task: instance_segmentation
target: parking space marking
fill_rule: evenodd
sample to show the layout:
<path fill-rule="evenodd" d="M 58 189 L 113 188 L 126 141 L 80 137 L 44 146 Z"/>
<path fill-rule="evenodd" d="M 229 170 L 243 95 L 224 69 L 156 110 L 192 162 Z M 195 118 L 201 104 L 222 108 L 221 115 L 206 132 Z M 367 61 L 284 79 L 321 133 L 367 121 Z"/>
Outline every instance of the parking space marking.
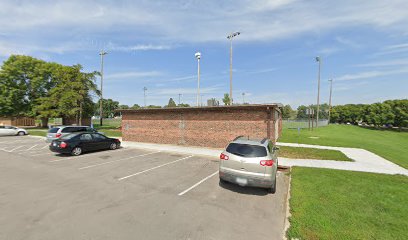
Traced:
<path fill-rule="evenodd" d="M 215 175 L 218 174 L 219 171 L 217 169 L 217 171 L 201 180 L 189 188 L 185 190 L 184 191 L 179 193 L 178 196 L 181 196 L 193 189 L 200 185 L 200 184 L 204 182 Z"/>
<path fill-rule="evenodd" d="M 30 155 L 33 156 L 47 155 L 49 155 L 56 154 L 53 152 L 48 152 L 46 153 L 42 153 Z M 24 153 L 19 153 L 22 154 Z"/>
<path fill-rule="evenodd" d="M 39 145 L 37 144 L 34 145 L 29 148 L 25 150 L 22 151 L 29 151 Z"/>
<path fill-rule="evenodd" d="M 119 181 L 124 180 L 128 178 L 132 177 L 148 172 L 156 169 L 162 167 L 178 162 L 192 157 L 195 155 L 191 155 L 187 157 L 186 157 L 170 162 L 164 164 L 142 171 L 126 176 L 118 179 Z"/>
<path fill-rule="evenodd" d="M 22 147 L 25 147 L 23 146 L 18 146 L 13 149 L 9 151 L 5 150 L 7 152 L 13 152 L 13 151 L 18 149 Z"/>
<path fill-rule="evenodd" d="M 106 154 L 107 151 L 103 151 L 99 152 L 93 153 L 81 155 L 79 156 L 67 157 L 60 159 L 52 160 L 48 162 L 58 162 L 67 160 L 83 158 L 84 157 L 90 157 L 104 153 Z M 119 152 L 130 150 L 132 149 L 129 148 L 125 149 L 122 150 L 120 149 L 114 151 Z"/>
<path fill-rule="evenodd" d="M 91 165 L 79 168 L 78 170 L 88 169 L 91 168 L 104 165 L 117 162 L 131 159 L 135 158 L 140 157 L 151 155 L 156 153 L 160 153 L 162 151 L 156 151 L 158 152 L 153 152 L 145 154 L 134 156 L 122 159 L 115 160 L 102 163 L 98 164 Z"/>

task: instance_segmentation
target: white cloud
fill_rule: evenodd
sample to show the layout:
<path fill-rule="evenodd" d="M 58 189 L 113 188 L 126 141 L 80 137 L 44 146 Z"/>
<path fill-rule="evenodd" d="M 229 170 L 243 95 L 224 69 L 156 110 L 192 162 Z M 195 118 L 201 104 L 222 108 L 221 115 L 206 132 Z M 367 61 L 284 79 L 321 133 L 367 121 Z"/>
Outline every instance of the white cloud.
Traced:
<path fill-rule="evenodd" d="M 369 63 L 359 64 L 354 65 L 354 66 L 359 67 L 384 67 L 401 66 L 408 66 L 408 59 L 397 59 L 393 60 L 381 61 L 373 62 Z"/>
<path fill-rule="evenodd" d="M 52 35 L 57 32 L 63 36 L 87 34 L 98 34 L 110 32 L 119 33 L 123 31 L 136 37 L 162 41 L 185 42 L 226 41 L 226 34 L 233 30 L 240 30 L 243 34 L 236 41 L 268 41 L 287 38 L 301 33 L 314 33 L 331 30 L 340 27 L 368 25 L 383 31 L 406 31 L 405 27 L 408 22 L 408 1 L 403 0 L 385 1 L 381 0 L 363 1 L 345 0 L 340 3 L 335 1 L 251 0 L 201 1 L 149 1 L 103 2 L 94 0 L 50 1 L 20 1 L 18 8 L 15 1 L 5 0 L 0 3 L 0 20 L 3 24 L 0 34 L 27 33 L 35 33 L 39 30 Z M 338 41 L 347 44 L 354 44 L 351 42 L 339 37 Z M 138 49 L 151 49 L 149 45 L 136 47 Z M 120 38 L 120 34 L 114 37 Z"/>
<path fill-rule="evenodd" d="M 130 71 L 128 72 L 119 72 L 105 75 L 105 77 L 107 80 L 112 79 L 126 79 L 124 80 L 130 79 L 134 79 L 150 77 L 154 77 L 161 76 L 162 74 L 161 72 L 155 71 L 145 71 L 147 72 L 139 71 Z"/>
<path fill-rule="evenodd" d="M 378 77 L 392 75 L 403 73 L 408 73 L 408 68 L 400 68 L 402 69 L 388 70 L 381 71 L 379 70 L 373 71 L 369 71 L 351 74 L 346 74 L 339 77 L 335 77 L 335 81 L 339 81 L 356 80 L 373 78 Z"/>
<path fill-rule="evenodd" d="M 109 43 L 105 48 L 106 50 L 117 51 L 127 51 L 125 52 L 132 51 L 138 51 L 157 50 L 169 50 L 173 48 L 172 46 L 168 45 L 163 45 L 145 44 L 139 44 L 131 46 L 121 46 L 111 43 Z"/>

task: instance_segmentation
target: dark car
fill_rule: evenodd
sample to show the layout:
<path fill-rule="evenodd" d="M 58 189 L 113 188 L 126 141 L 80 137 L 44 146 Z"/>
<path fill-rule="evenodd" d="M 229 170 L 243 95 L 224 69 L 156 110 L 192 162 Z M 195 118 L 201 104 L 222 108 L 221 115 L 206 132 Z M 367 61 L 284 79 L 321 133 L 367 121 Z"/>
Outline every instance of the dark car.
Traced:
<path fill-rule="evenodd" d="M 73 133 L 61 137 L 61 138 L 52 141 L 49 147 L 51 151 L 59 153 L 68 154 L 72 155 L 77 156 L 85 152 L 101 150 L 108 149 L 114 150 L 120 147 L 121 143 L 119 139 L 111 138 L 105 136 L 99 133 Z"/>

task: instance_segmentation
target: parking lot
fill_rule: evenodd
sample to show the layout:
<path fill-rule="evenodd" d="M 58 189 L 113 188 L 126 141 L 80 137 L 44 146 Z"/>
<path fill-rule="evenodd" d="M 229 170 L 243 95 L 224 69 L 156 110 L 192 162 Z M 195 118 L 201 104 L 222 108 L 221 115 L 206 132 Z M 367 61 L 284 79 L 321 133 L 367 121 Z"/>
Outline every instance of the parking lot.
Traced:
<path fill-rule="evenodd" d="M 52 153 L 48 150 L 48 144 L 41 138 L 25 136 L 23 137 L 0 137 L 0 239 L 164 239 L 281 239 L 283 235 L 286 207 L 286 201 L 289 179 L 284 173 L 278 172 L 277 194 L 269 194 L 265 189 L 244 188 L 230 184 L 219 184 L 218 175 L 218 160 L 207 157 L 166 152 L 127 148 L 85 154 L 77 157 L 66 156 Z"/>

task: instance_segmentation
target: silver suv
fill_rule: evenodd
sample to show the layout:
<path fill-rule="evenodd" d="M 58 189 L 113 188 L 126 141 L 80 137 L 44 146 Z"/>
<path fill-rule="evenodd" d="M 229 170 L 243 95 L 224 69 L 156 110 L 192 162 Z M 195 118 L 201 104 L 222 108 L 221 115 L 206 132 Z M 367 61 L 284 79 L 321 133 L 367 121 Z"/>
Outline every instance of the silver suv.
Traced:
<path fill-rule="evenodd" d="M 275 193 L 276 189 L 276 180 L 278 161 L 278 152 L 279 148 L 273 145 L 272 141 L 266 138 L 262 140 L 251 139 L 240 136 L 233 140 L 220 155 L 220 159 L 219 172 L 220 182 L 228 181 L 243 186 L 249 186 L 267 188 L 271 193 Z"/>
<path fill-rule="evenodd" d="M 46 138 L 46 142 L 51 143 L 52 141 L 57 139 L 63 136 L 71 133 L 82 132 L 89 132 L 94 133 L 98 132 L 98 131 L 88 126 L 57 126 L 48 130 L 48 132 Z"/>

